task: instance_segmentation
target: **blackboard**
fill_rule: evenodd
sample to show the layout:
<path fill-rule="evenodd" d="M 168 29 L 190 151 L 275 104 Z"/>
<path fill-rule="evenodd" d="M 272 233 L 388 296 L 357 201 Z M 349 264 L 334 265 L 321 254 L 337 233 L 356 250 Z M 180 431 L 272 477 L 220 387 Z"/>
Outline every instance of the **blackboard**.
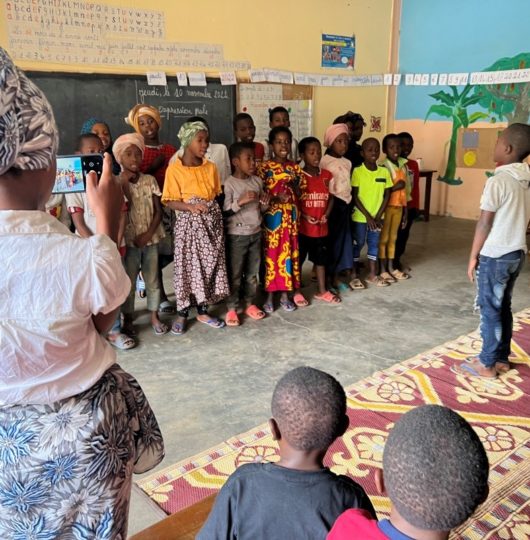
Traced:
<path fill-rule="evenodd" d="M 177 136 L 180 126 L 191 116 L 203 116 L 211 127 L 211 141 L 229 146 L 233 141 L 232 119 L 236 113 L 236 86 L 222 86 L 218 80 L 208 79 L 206 87 L 179 87 L 175 81 L 169 81 L 167 86 L 148 86 L 145 75 L 133 75 L 127 76 L 94 74 L 27 72 L 27 74 L 43 91 L 52 105 L 60 133 L 60 143 L 59 154 L 74 153 L 77 138 L 84 121 L 93 116 L 105 121 L 109 125 L 113 139 L 133 130 L 123 121 L 129 111 L 136 103 L 144 103 L 158 107 L 162 117 L 161 141 L 179 147 Z"/>

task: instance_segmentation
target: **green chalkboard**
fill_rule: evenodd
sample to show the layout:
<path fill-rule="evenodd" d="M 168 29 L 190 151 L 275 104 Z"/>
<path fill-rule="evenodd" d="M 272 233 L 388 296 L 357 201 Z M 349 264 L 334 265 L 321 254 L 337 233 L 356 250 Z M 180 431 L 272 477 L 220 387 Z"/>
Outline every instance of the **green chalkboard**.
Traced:
<path fill-rule="evenodd" d="M 179 87 L 174 79 L 172 82 L 168 76 L 168 86 L 148 86 L 145 75 L 119 75 L 31 72 L 26 73 L 44 91 L 53 108 L 60 133 L 60 154 L 75 152 L 75 145 L 83 122 L 90 117 L 96 117 L 105 121 L 109 126 L 114 140 L 121 134 L 132 131 L 124 120 L 131 107 L 138 103 L 144 103 L 158 107 L 162 117 L 161 141 L 178 146 L 177 131 L 189 116 L 203 116 L 210 125 L 212 142 L 221 143 L 229 146 L 233 141 L 232 120 L 236 112 L 236 86 L 222 86 L 217 79 L 208 79 L 206 87 Z"/>

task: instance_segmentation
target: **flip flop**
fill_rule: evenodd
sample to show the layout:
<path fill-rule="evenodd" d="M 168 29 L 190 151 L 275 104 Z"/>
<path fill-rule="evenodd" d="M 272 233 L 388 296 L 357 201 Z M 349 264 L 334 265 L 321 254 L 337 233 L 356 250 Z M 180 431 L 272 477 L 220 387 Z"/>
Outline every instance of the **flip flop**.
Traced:
<path fill-rule="evenodd" d="M 372 280 L 368 279 L 367 282 L 377 287 L 387 287 L 391 284 L 379 276 L 377 276 Z"/>
<path fill-rule="evenodd" d="M 314 298 L 331 304 L 337 304 L 341 303 L 341 299 L 330 291 L 326 291 L 325 293 L 321 294 L 316 294 L 315 293 Z"/>
<path fill-rule="evenodd" d="M 267 314 L 272 314 L 274 311 L 274 305 L 271 303 L 267 303 L 263 304 L 263 311 Z"/>
<path fill-rule="evenodd" d="M 263 319 L 266 315 L 265 312 L 258 308 L 256 305 L 252 304 L 253 305 L 248 306 L 244 313 L 254 320 L 259 320 Z"/>
<path fill-rule="evenodd" d="M 107 334 L 107 340 L 111 345 L 120 350 L 129 350 L 135 347 L 136 343 L 134 339 L 125 334 L 120 332 L 115 334 Z M 111 336 L 113 337 L 111 340 Z"/>
<path fill-rule="evenodd" d="M 342 293 L 351 291 L 351 288 L 347 284 L 343 282 L 338 282 L 340 283 L 336 287 L 339 293 Z"/>
<path fill-rule="evenodd" d="M 176 307 L 167 300 L 162 302 L 161 302 L 158 309 L 158 313 L 163 314 L 175 314 L 176 312 Z"/>
<path fill-rule="evenodd" d="M 351 288 L 354 290 L 361 290 L 366 288 L 362 281 L 358 278 L 355 278 L 350 281 L 349 286 Z"/>
<path fill-rule="evenodd" d="M 140 277 L 140 274 L 137 275 L 136 283 L 136 287 L 137 293 L 140 298 L 145 298 L 146 295 L 145 284 L 144 280 Z"/>
<path fill-rule="evenodd" d="M 396 269 L 392 271 L 391 274 L 394 278 L 400 281 L 409 279 L 410 277 L 409 275 L 399 270 Z"/>
<path fill-rule="evenodd" d="M 238 315 L 236 311 L 234 310 L 229 310 L 226 315 L 225 318 L 226 325 L 229 326 L 235 327 L 240 325 L 240 323 Z"/>
<path fill-rule="evenodd" d="M 391 273 L 387 272 L 382 272 L 380 275 L 381 278 L 390 283 L 395 283 L 396 281 L 396 277 L 394 277 Z"/>
<path fill-rule="evenodd" d="M 508 362 L 499 361 L 495 363 L 495 369 L 497 370 L 498 374 L 504 374 L 513 369 L 512 365 Z M 473 363 L 477 359 L 474 357 L 469 357 L 464 360 L 467 364 Z"/>
<path fill-rule="evenodd" d="M 169 328 L 166 324 L 162 323 L 161 322 L 159 326 L 152 325 L 153 330 L 155 334 L 155 335 L 160 336 L 164 335 L 168 333 L 170 329 Z"/>
<path fill-rule="evenodd" d="M 304 307 L 308 306 L 309 303 L 304 296 L 300 293 L 296 293 L 293 297 L 294 304 L 298 307 Z"/>
<path fill-rule="evenodd" d="M 174 321 L 172 325 L 170 330 L 171 334 L 178 336 L 180 336 L 185 333 L 186 329 L 186 322 L 180 322 Z"/>
<path fill-rule="evenodd" d="M 455 374 L 467 377 L 475 377 L 494 380 L 498 377 L 496 373 L 494 376 L 482 375 L 468 362 L 463 362 L 459 365 L 453 364 L 450 369 Z"/>
<path fill-rule="evenodd" d="M 281 300 L 280 303 L 281 307 L 287 312 L 292 312 L 296 310 L 297 308 L 295 304 L 289 300 Z"/>
<path fill-rule="evenodd" d="M 197 321 L 207 325 L 213 328 L 215 328 L 219 329 L 224 327 L 225 326 L 225 322 L 215 317 L 210 317 L 206 320 L 202 320 L 197 317 Z"/>

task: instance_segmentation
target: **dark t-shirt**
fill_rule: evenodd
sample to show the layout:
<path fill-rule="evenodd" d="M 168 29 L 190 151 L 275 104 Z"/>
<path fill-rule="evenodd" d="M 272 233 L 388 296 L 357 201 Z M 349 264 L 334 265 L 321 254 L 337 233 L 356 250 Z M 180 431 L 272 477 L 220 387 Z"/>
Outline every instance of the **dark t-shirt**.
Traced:
<path fill-rule="evenodd" d="M 352 170 L 362 164 L 364 160 L 361 154 L 362 147 L 354 141 L 350 141 L 348 149 L 344 157 L 348 159 L 352 164 Z"/>
<path fill-rule="evenodd" d="M 197 540 L 232 539 L 243 539 L 264 540 L 285 539 L 324 540 L 339 515 L 347 509 L 354 508 L 366 509 L 375 517 L 375 512 L 369 499 L 362 487 L 348 477 L 336 475 L 328 469 L 312 472 L 289 469 L 269 463 L 243 465 L 232 474 L 220 491 L 213 508 L 205 524 L 197 536 Z"/>

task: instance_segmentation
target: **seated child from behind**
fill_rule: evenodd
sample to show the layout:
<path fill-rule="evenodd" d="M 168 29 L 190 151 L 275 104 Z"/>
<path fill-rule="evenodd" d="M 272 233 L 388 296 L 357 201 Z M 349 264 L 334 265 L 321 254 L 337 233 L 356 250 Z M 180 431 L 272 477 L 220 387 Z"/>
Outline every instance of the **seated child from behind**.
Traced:
<path fill-rule="evenodd" d="M 256 304 L 258 276 L 261 260 L 261 248 L 262 233 L 261 229 L 262 213 L 268 206 L 269 195 L 264 193 L 261 179 L 255 176 L 256 169 L 254 155 L 254 146 L 252 142 L 238 142 L 231 145 L 229 153 L 234 172 L 226 181 L 224 188 L 225 193 L 224 210 L 227 216 L 227 263 L 230 282 L 230 295 L 226 300 L 228 311 L 225 319 L 227 326 L 236 326 L 240 324 L 237 310 L 242 292 L 246 306 L 245 313 L 253 319 L 258 320 L 264 318 L 265 314 Z"/>
<path fill-rule="evenodd" d="M 355 289 L 363 289 L 364 285 L 359 277 L 359 267 L 360 255 L 365 243 L 368 244 L 369 277 L 368 281 L 377 286 L 389 286 L 386 281 L 377 275 L 377 260 L 383 214 L 388 201 L 393 184 L 389 172 L 386 168 L 377 165 L 380 153 L 380 145 L 378 140 L 374 138 L 368 138 L 363 141 L 361 153 L 365 162 L 360 166 L 355 168 L 352 177 L 352 188 L 354 204 L 354 210 L 352 215 L 353 225 L 353 255 L 354 265 L 351 286 Z"/>
<path fill-rule="evenodd" d="M 275 463 L 253 463 L 240 466 L 229 478 L 218 495 L 211 513 L 197 539 L 272 539 L 276 538 L 295 539 L 323 539 L 340 513 L 349 508 L 360 508 L 375 519 L 375 512 L 364 490 L 350 478 L 333 473 L 323 465 L 323 459 L 330 445 L 346 431 L 349 422 L 346 412 L 346 395 L 340 383 L 329 374 L 310 367 L 300 367 L 290 371 L 279 380 L 273 393 L 271 430 L 279 446 L 280 460 Z"/>
<path fill-rule="evenodd" d="M 389 434 L 383 453 L 383 470 L 377 469 L 375 477 L 376 487 L 381 494 L 387 493 L 391 503 L 390 519 L 377 521 L 368 513 L 361 509 L 348 510 L 339 517 L 328 536 L 327 540 L 351 540 L 355 539 L 372 540 L 446 540 L 451 530 L 466 521 L 487 497 L 489 465 L 487 455 L 479 438 L 467 421 L 451 409 L 436 405 L 424 405 L 409 411 L 398 420 Z"/>
<path fill-rule="evenodd" d="M 237 142 L 241 142 L 252 143 L 254 150 L 254 158 L 256 162 L 260 162 L 264 159 L 265 149 L 263 144 L 254 141 L 256 129 L 253 119 L 248 113 L 240 113 L 235 116 L 233 123 L 234 134 Z"/>
<path fill-rule="evenodd" d="M 328 189 L 332 178 L 331 172 L 320 168 L 320 161 L 322 157 L 322 148 L 319 140 L 314 137 L 306 137 L 299 142 L 299 154 L 305 165 L 303 169 L 306 179 L 301 185 L 301 194 L 299 202 L 300 210 L 299 241 L 300 265 L 301 270 L 306 257 L 314 264 L 319 289 L 314 298 L 333 304 L 340 303 L 341 299 L 326 288 L 326 275 L 325 270 L 327 262 L 328 225 L 327 221 L 332 208 L 333 200 Z"/>

